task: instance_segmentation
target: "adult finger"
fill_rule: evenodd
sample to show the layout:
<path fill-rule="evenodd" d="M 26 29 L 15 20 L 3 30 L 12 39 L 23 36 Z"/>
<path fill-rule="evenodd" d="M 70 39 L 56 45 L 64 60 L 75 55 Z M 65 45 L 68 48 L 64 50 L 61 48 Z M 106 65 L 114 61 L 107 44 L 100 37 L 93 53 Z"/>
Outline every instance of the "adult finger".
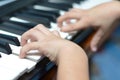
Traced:
<path fill-rule="evenodd" d="M 61 27 L 61 31 L 66 32 L 68 32 L 78 30 L 84 29 L 88 27 L 90 27 L 90 23 L 89 20 L 85 19 L 82 19 L 77 22 L 72 24 L 68 24 L 64 26 Z"/>
<path fill-rule="evenodd" d="M 54 34 L 55 34 L 55 35 L 60 37 L 60 35 L 58 31 L 55 30 L 51 32 Z"/>
<path fill-rule="evenodd" d="M 58 18 L 57 21 L 59 27 L 61 27 L 63 22 L 70 19 L 80 19 L 80 14 L 78 13 L 72 12 L 68 12 Z"/>
<path fill-rule="evenodd" d="M 104 31 L 102 28 L 100 28 L 95 35 L 92 40 L 90 44 L 91 50 L 94 52 L 96 52 L 98 48 L 98 46 L 101 40 L 104 35 L 105 32 Z"/>
<path fill-rule="evenodd" d="M 50 33 L 50 32 L 44 25 L 40 24 L 39 24 L 33 28 L 43 33 L 44 34 L 49 35 Z"/>
<path fill-rule="evenodd" d="M 82 13 L 83 11 L 83 10 L 76 8 L 72 8 L 74 9 L 70 9 L 69 12 L 77 12 Z"/>
<path fill-rule="evenodd" d="M 41 33 L 41 32 L 36 30 L 36 28 L 35 30 L 34 28 L 24 33 L 21 37 L 21 46 L 23 46 L 27 43 L 30 38 L 31 42 L 33 40 L 34 42 L 37 38 L 37 37 L 41 36 L 39 37 L 43 37 L 43 33 Z"/>
<path fill-rule="evenodd" d="M 30 42 L 32 43 L 28 43 L 22 47 L 20 51 L 20 56 L 19 54 L 20 58 L 22 58 L 26 57 L 28 51 L 29 52 L 31 50 L 36 50 L 40 49 L 40 44 L 37 42 Z"/>

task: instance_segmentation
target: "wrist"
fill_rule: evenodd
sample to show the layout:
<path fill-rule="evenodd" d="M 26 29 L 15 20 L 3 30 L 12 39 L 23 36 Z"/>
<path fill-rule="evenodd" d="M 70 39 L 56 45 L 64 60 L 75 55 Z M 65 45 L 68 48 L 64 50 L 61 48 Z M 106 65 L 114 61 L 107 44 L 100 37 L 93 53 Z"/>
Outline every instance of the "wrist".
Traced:
<path fill-rule="evenodd" d="M 58 74 L 57 78 L 60 80 L 64 80 L 62 79 L 67 80 L 89 80 L 89 76 L 88 65 L 88 59 L 86 55 L 86 54 L 83 49 L 82 49 L 77 45 L 74 43 L 70 42 L 70 44 L 68 41 L 67 46 L 64 47 L 60 52 L 58 56 L 58 70 L 57 74 Z"/>
<path fill-rule="evenodd" d="M 57 55 L 57 64 L 59 65 L 59 63 L 65 62 L 64 61 L 70 61 L 72 57 L 72 60 L 78 59 L 77 58 L 81 58 L 81 59 L 84 59 L 86 61 L 88 60 L 86 53 L 84 51 L 80 46 L 78 46 L 77 44 L 68 41 L 67 43 L 66 46 L 63 47 L 59 54 Z M 76 58 L 74 59 L 74 58 Z"/>
<path fill-rule="evenodd" d="M 116 19 L 120 19 L 120 2 L 118 1 L 112 1 L 114 2 L 110 4 L 113 6 L 113 12 L 112 12 L 116 17 Z"/>

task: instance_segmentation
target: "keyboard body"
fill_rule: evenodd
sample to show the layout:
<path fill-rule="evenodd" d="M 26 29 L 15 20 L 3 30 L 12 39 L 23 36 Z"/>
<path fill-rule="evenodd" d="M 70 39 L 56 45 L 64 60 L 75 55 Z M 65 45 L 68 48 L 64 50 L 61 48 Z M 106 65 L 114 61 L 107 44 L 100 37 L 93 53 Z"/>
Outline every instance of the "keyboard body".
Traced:
<path fill-rule="evenodd" d="M 70 40 L 78 44 L 78 43 L 83 42 L 86 37 L 93 32 L 93 29 L 81 30 L 82 31 L 68 33 L 60 32 L 60 29 L 57 27 L 56 20 L 59 16 L 64 14 L 67 11 L 72 8 L 78 8 L 87 9 L 99 4 L 110 1 L 112 0 L 69 0 L 70 1 L 66 0 L 2 0 L 4 1 L 0 1 L 0 75 L 3 77 L 0 77 L 0 80 L 38 80 L 42 78 L 42 76 L 46 74 L 55 64 L 52 62 L 47 58 L 43 56 L 38 56 L 38 51 L 36 51 L 30 52 L 36 56 L 30 55 L 29 55 L 24 59 L 20 59 L 19 57 L 20 47 L 21 49 L 20 43 L 20 39 L 22 34 L 26 31 L 34 27 L 35 25 L 40 24 L 44 24 L 50 31 L 55 30 L 59 31 L 62 38 Z"/>

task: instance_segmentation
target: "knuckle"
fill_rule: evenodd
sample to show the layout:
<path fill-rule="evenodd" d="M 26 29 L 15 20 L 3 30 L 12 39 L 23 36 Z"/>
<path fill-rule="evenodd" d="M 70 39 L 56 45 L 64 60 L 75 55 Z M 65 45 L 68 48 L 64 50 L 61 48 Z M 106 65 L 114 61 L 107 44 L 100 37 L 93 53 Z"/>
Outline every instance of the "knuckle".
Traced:
<path fill-rule="evenodd" d="M 32 29 L 38 29 L 44 26 L 43 24 L 38 24 Z"/>
<path fill-rule="evenodd" d="M 69 15 L 70 12 L 67 12 L 63 15 L 65 16 Z"/>
<path fill-rule="evenodd" d="M 40 26 L 44 26 L 41 24 L 37 24 L 38 28 Z"/>
<path fill-rule="evenodd" d="M 69 13 L 67 13 L 65 14 L 66 18 L 69 17 L 71 17 L 71 14 Z"/>

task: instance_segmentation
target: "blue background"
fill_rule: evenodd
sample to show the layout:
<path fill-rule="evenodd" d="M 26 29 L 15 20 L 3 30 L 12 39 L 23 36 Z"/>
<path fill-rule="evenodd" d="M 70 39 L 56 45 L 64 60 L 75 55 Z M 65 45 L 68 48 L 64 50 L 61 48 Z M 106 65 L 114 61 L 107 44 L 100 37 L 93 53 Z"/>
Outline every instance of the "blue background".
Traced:
<path fill-rule="evenodd" d="M 94 65 L 94 67 L 92 67 L 93 69 L 91 77 L 91 80 L 120 80 L 120 27 L 118 27 L 113 33 L 109 39 L 103 47 L 103 49 L 95 54 L 93 58 L 92 57 L 92 61 Z"/>

